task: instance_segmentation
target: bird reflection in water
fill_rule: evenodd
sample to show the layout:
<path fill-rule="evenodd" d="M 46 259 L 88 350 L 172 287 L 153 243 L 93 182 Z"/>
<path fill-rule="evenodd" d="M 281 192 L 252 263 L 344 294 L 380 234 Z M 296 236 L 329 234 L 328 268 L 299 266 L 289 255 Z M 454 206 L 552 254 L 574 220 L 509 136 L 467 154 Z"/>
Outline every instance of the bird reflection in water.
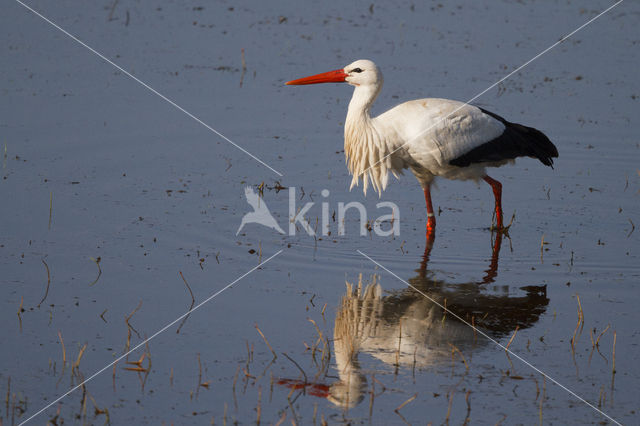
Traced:
<path fill-rule="evenodd" d="M 454 349 L 468 355 L 475 348 L 486 346 L 491 342 L 471 328 L 471 323 L 495 339 L 510 335 L 516 330 L 531 327 L 545 311 L 549 301 L 546 295 L 546 286 L 527 286 L 516 288 L 490 286 L 497 277 L 499 255 L 503 234 L 498 232 L 493 243 L 491 261 L 482 278 L 477 281 L 461 283 L 451 283 L 438 278 L 427 267 L 434 240 L 433 232 L 427 236 L 426 248 L 416 276 L 408 280 L 412 288 L 384 292 L 375 274 L 368 283 L 364 283 L 361 274 L 357 285 L 346 282 L 346 291 L 337 310 L 334 331 L 334 358 L 339 379 L 330 384 L 310 382 L 293 379 L 279 379 L 278 384 L 294 389 L 304 389 L 307 394 L 326 398 L 334 404 L 344 408 L 354 407 L 364 399 L 367 381 L 358 359 L 360 354 L 366 353 L 395 368 L 426 368 L 450 361 Z M 455 317 L 452 313 L 465 320 L 466 324 Z"/>

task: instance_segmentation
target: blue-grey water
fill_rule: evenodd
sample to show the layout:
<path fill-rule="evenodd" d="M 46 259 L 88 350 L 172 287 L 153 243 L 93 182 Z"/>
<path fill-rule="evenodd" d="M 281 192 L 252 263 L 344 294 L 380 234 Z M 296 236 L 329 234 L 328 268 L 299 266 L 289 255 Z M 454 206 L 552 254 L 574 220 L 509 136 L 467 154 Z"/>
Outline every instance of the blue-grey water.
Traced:
<path fill-rule="evenodd" d="M 498 251 L 490 230 L 493 199 L 488 185 L 442 181 L 432 195 L 439 215 L 435 242 L 425 262 L 425 209 L 420 187 L 408 172 L 381 196 L 350 189 L 342 148 L 342 127 L 352 89 L 345 85 L 284 87 L 287 80 L 339 68 L 358 58 L 374 59 L 385 75 L 385 86 L 373 110 L 377 114 L 400 102 L 425 96 L 468 100 L 614 3 L 610 2 L 338 2 L 231 2 L 29 1 L 28 5 L 278 171 L 279 176 L 15 1 L 5 0 L 0 17 L 0 178 L 0 318 L 3 325 L 0 364 L 1 423 L 15 425 L 34 416 L 33 423 L 187 424 L 278 423 L 464 424 L 585 424 L 638 422 L 640 263 L 640 168 L 638 56 L 640 7 L 630 0 L 620 4 L 474 102 L 509 119 L 542 129 L 561 152 L 552 170 L 529 158 L 491 173 L 503 183 L 505 216 L 516 216 Z M 322 222 L 324 201 L 331 216 L 341 202 L 357 201 L 366 206 L 370 220 L 390 212 L 375 205 L 388 200 L 400 206 L 400 236 L 359 235 L 356 214 L 347 215 L 343 237 L 330 217 L 330 236 L 287 235 L 250 223 L 236 236 L 242 217 L 249 211 L 244 188 L 264 183 L 263 198 L 281 228 L 288 232 L 289 189 L 296 187 L 296 209 L 313 202 L 306 215 L 313 227 Z M 281 253 L 113 366 L 113 361 L 188 311 L 193 299 L 197 305 L 282 249 Z M 479 326 L 493 342 L 442 311 L 433 300 Z M 517 329 L 509 348 L 540 371 L 531 368 L 495 344 L 507 345 Z M 57 402 L 59 397 L 91 377 L 88 382 Z M 357 253 L 359 249 L 397 276 Z"/>

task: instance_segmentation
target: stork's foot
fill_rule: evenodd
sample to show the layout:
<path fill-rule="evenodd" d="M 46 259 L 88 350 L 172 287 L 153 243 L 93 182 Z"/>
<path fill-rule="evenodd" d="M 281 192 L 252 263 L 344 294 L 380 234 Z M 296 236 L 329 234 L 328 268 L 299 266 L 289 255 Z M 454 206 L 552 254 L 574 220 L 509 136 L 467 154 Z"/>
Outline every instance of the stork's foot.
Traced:
<path fill-rule="evenodd" d="M 493 223 L 489 229 L 493 232 L 497 232 L 508 236 L 508 232 L 510 227 L 510 225 L 504 226 L 499 226 Z"/>
<path fill-rule="evenodd" d="M 503 225 L 503 217 L 501 209 L 494 212 L 494 217 L 493 217 L 496 221 L 494 223 L 492 219 L 492 224 L 489 229 L 493 232 L 495 231 L 504 235 L 509 236 L 508 232 L 512 224 L 515 217 L 515 211 L 512 217 L 510 222 L 507 226 Z"/>

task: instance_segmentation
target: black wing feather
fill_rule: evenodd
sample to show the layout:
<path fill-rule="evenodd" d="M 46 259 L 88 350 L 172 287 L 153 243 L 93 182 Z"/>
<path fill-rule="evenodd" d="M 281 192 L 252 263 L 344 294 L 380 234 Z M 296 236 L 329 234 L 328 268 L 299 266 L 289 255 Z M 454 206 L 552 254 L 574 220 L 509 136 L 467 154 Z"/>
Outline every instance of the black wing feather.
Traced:
<path fill-rule="evenodd" d="M 505 126 L 504 132 L 499 136 L 450 161 L 449 164 L 461 167 L 466 167 L 473 163 L 496 162 L 512 159 L 523 156 L 526 156 L 539 159 L 543 164 L 552 167 L 553 163 L 553 158 L 558 158 L 558 151 L 554 144 L 540 131 L 534 128 L 515 123 L 509 122 L 502 117 L 481 108 L 482 112 L 502 122 Z"/>

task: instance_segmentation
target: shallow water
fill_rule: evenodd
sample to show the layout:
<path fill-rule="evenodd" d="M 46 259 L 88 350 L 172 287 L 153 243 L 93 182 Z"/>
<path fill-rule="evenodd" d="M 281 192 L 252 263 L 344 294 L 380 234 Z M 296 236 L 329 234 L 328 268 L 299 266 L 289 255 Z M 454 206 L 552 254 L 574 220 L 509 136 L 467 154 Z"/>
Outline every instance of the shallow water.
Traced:
<path fill-rule="evenodd" d="M 112 423 L 262 422 L 333 423 L 436 423 L 575 424 L 608 422 L 606 417 L 571 394 L 567 389 L 621 423 L 637 423 L 639 293 L 640 153 L 638 134 L 637 28 L 640 10 L 635 2 L 625 2 L 475 102 L 506 117 L 544 130 L 561 151 L 553 170 L 527 158 L 491 173 L 502 182 L 505 214 L 516 218 L 499 251 L 489 229 L 493 200 L 487 185 L 442 181 L 434 192 L 434 204 L 441 209 L 435 241 L 425 257 L 424 206 L 419 187 L 410 173 L 393 182 L 381 198 L 349 190 L 342 151 L 342 126 L 351 89 L 345 86 L 283 87 L 283 81 L 340 67 L 358 57 L 374 58 L 385 74 L 386 84 L 373 112 L 421 95 L 467 100 L 610 5 L 523 2 L 377 5 L 359 4 L 161 4 L 34 2 L 29 5 L 282 173 L 279 177 L 18 4 L 8 2 L 0 19 L 3 37 L 0 76 L 0 145 L 2 161 L 0 188 L 0 317 L 5 325 L 0 360 L 0 386 L 9 396 L 0 416 L 7 425 L 24 421 L 86 379 L 86 384 L 37 415 L 35 422 Z M 332 213 L 340 202 L 360 201 L 371 219 L 390 212 L 375 205 L 390 200 L 400 207 L 400 236 L 358 235 L 357 216 L 347 215 L 344 237 L 331 219 L 331 236 L 313 238 L 300 230 L 292 237 L 252 223 L 235 235 L 248 206 L 243 190 L 265 183 L 264 200 L 282 228 L 288 229 L 289 193 L 273 186 L 296 187 L 297 207 L 313 201 L 308 222 L 322 221 L 322 201 Z M 280 254 L 160 334 L 154 334 L 189 310 L 192 300 L 183 275 L 197 305 L 280 250 Z M 434 304 L 433 300 L 481 327 L 482 336 Z M 152 341 L 135 351 L 114 368 L 111 362 L 152 335 Z M 506 346 L 517 328 L 508 356 L 496 343 Z M 585 319 L 576 333 L 579 302 Z M 255 325 L 277 355 L 276 360 Z M 247 65 L 243 75 L 241 48 Z"/>

